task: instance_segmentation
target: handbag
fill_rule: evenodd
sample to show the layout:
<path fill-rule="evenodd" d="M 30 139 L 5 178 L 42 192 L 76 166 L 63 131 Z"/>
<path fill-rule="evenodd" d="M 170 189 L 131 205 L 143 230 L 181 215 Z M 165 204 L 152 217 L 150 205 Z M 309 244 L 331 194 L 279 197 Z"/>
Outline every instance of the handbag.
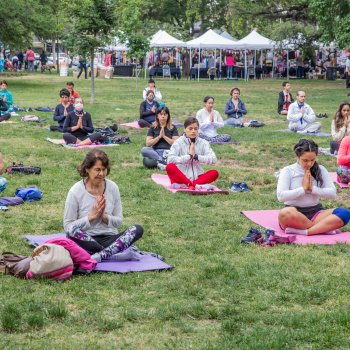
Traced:
<path fill-rule="evenodd" d="M 1 257 L 0 258 L 0 267 L 2 267 L 2 270 L 5 274 L 9 274 L 14 275 L 21 278 L 25 278 L 27 273 L 29 269 L 30 263 L 32 261 L 32 257 L 18 255 L 10 252 L 3 252 Z"/>
<path fill-rule="evenodd" d="M 52 278 L 56 280 L 62 280 L 67 279 L 71 277 L 73 272 L 73 262 L 69 253 L 64 247 L 58 245 L 52 244 L 44 244 L 36 248 L 35 248 L 32 254 L 33 258 L 30 264 L 30 268 L 26 275 L 27 278 L 34 278 L 39 277 Z"/>

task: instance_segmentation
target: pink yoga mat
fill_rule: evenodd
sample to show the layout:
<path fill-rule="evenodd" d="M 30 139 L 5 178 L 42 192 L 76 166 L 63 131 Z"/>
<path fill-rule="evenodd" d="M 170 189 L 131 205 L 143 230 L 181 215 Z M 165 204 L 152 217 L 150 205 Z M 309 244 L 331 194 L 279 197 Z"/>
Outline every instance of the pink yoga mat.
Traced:
<path fill-rule="evenodd" d="M 134 121 L 132 122 L 119 124 L 122 126 L 125 126 L 134 128 L 138 129 L 142 129 L 139 125 L 137 121 Z"/>
<path fill-rule="evenodd" d="M 278 216 L 279 210 L 258 210 L 254 211 L 242 211 L 242 214 L 255 223 L 265 228 L 269 227 L 275 230 L 276 234 L 286 237 L 292 235 L 285 234 L 283 230 L 279 226 L 278 220 Z M 350 232 L 344 232 L 334 235 L 314 235 L 312 236 L 296 235 L 296 239 L 295 243 L 303 245 L 312 244 L 321 244 L 325 245 L 328 244 L 345 243 L 350 244 Z"/>
<path fill-rule="evenodd" d="M 170 191 L 174 193 L 179 192 L 185 192 L 189 194 L 198 195 L 220 194 L 229 194 L 229 191 L 225 190 L 222 190 L 217 187 L 212 185 L 213 189 L 209 190 L 203 187 L 203 188 L 196 190 L 192 190 L 177 188 L 172 188 L 170 180 L 168 176 L 163 174 L 152 174 L 151 178 L 155 183 L 164 187 L 165 189 Z"/>
<path fill-rule="evenodd" d="M 331 172 L 333 173 L 329 173 L 331 177 L 333 182 L 337 184 L 342 188 L 346 188 L 350 187 L 350 185 L 349 184 L 345 184 L 338 182 L 337 175 L 335 172 Z"/>
<path fill-rule="evenodd" d="M 105 147 L 109 147 L 118 146 L 118 144 L 95 144 L 79 146 L 80 145 L 74 146 L 66 145 L 64 140 L 62 139 L 55 139 L 47 138 L 46 140 L 56 145 L 60 145 L 69 149 L 84 149 L 88 148 Z"/>
<path fill-rule="evenodd" d="M 137 261 L 132 261 L 110 262 L 106 261 L 98 263 L 94 271 L 109 272 L 125 273 L 130 272 L 138 272 L 156 270 L 171 269 L 172 267 L 155 257 L 148 255 L 142 255 L 137 253 L 139 260 Z M 33 246 L 37 246 L 42 244 L 48 240 L 53 238 L 66 237 L 62 232 L 57 234 L 41 235 L 23 235 L 22 237 L 26 238 L 29 244 Z"/>

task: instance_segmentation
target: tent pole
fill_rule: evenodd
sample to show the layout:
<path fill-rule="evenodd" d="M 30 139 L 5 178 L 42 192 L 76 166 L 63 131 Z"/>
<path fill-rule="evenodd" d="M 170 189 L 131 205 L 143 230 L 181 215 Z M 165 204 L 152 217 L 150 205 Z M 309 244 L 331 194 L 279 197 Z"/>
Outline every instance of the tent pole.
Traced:
<path fill-rule="evenodd" d="M 246 82 L 248 80 L 247 75 L 247 51 L 245 48 L 245 54 L 244 52 L 245 58 L 245 80 Z"/>
<path fill-rule="evenodd" d="M 273 48 L 272 53 L 273 57 L 272 62 L 272 76 L 270 77 L 274 78 L 275 63 L 275 51 Z"/>
<path fill-rule="evenodd" d="M 220 49 L 220 56 L 219 67 L 220 73 L 219 71 L 220 77 L 220 81 L 222 78 L 221 74 L 222 70 L 222 49 Z"/>
<path fill-rule="evenodd" d="M 257 54 L 257 50 L 255 50 L 254 57 L 254 68 L 253 66 L 254 70 L 254 79 L 256 79 L 256 64 Z"/>
<path fill-rule="evenodd" d="M 287 81 L 289 81 L 289 50 L 287 50 L 287 75 L 286 78 L 287 76 Z"/>
<path fill-rule="evenodd" d="M 198 65 L 198 83 L 199 81 L 200 71 L 201 57 L 201 49 L 199 45 L 199 50 Z"/>
<path fill-rule="evenodd" d="M 192 62 L 192 52 L 190 47 L 190 78 L 191 80 L 191 76 Z"/>

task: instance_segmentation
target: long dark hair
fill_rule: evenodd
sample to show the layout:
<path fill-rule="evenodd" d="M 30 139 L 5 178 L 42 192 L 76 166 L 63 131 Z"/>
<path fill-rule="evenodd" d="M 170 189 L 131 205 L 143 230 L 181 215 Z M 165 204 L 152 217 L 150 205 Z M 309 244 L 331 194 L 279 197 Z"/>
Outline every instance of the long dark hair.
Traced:
<path fill-rule="evenodd" d="M 342 103 L 341 103 L 336 113 L 335 114 L 333 119 L 335 123 L 335 130 L 338 132 L 340 128 L 344 125 L 344 117 L 343 117 L 341 112 L 344 106 L 349 106 L 350 108 L 350 103 L 346 101 Z"/>
<path fill-rule="evenodd" d="M 308 152 L 312 152 L 316 154 L 317 157 L 318 153 L 318 146 L 313 140 L 309 139 L 300 139 L 298 143 L 294 146 L 294 151 L 298 158 L 300 158 L 304 153 Z M 323 179 L 322 177 L 321 170 L 318 163 L 315 161 L 314 165 L 311 167 L 310 172 L 312 176 L 320 187 L 322 187 L 323 183 Z"/>
<path fill-rule="evenodd" d="M 153 122 L 153 127 L 156 128 L 160 128 L 160 124 L 158 116 L 160 113 L 164 112 L 168 115 L 166 127 L 169 129 L 167 130 L 172 130 L 174 127 L 171 120 L 170 111 L 167 106 L 160 106 L 156 111 L 156 119 L 154 123 Z"/>

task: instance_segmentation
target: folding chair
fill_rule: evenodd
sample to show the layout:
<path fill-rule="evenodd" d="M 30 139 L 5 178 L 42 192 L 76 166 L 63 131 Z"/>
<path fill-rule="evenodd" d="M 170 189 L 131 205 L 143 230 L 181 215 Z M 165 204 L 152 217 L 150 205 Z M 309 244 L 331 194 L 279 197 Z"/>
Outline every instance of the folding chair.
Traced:
<path fill-rule="evenodd" d="M 167 77 L 170 77 L 171 79 L 171 70 L 169 65 L 163 65 L 162 69 L 163 77 L 163 78 Z"/>

